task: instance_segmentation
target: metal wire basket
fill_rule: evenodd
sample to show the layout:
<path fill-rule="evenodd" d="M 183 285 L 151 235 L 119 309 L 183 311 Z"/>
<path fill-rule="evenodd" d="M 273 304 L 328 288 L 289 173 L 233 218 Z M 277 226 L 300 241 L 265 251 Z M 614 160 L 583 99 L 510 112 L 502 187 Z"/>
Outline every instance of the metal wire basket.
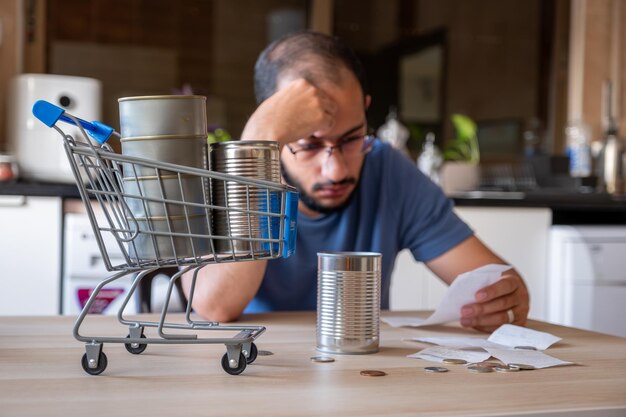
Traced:
<path fill-rule="evenodd" d="M 86 352 L 81 361 L 84 370 L 93 376 L 102 373 L 107 365 L 107 358 L 102 349 L 103 343 L 124 343 L 129 353 L 140 354 L 151 343 L 210 343 L 225 344 L 226 350 L 221 365 L 228 374 L 238 375 L 255 359 L 257 350 L 253 341 L 266 330 L 264 326 L 239 326 L 192 320 L 191 307 L 198 271 L 207 264 L 272 259 L 290 256 L 294 251 L 298 195 L 293 188 L 278 183 L 253 179 L 135 157 L 117 154 L 106 142 L 110 137 L 120 136 L 113 129 L 98 122 L 84 121 L 45 101 L 38 101 L 33 108 L 33 115 L 62 135 L 66 152 L 107 270 L 115 273 L 98 284 L 77 319 L 73 332 L 76 339 L 86 343 Z M 127 274 L 136 274 L 131 287 L 117 315 L 119 322 L 129 329 L 125 337 L 84 336 L 80 334 L 80 327 L 102 288 Z M 179 272 L 171 277 L 159 321 L 132 320 L 124 317 L 124 310 L 144 277 L 160 267 L 179 267 Z M 193 275 L 184 323 L 166 321 L 170 298 L 176 281 L 187 272 Z M 221 199 L 223 205 L 212 204 L 211 190 L 228 193 L 229 184 L 245 190 L 246 199 L 239 198 L 236 206 L 229 205 L 229 198 Z M 203 338 L 188 332 L 165 333 L 166 328 L 182 330 L 220 330 L 236 332 L 232 337 Z M 60 120 L 78 126 L 82 136 L 81 141 L 67 134 L 56 125 Z M 239 223 L 236 238 L 230 232 L 229 218 L 244 219 L 250 233 L 242 235 Z M 112 250 L 123 255 L 123 263 L 113 264 L 110 255 Z M 156 327 L 158 337 L 145 337 L 145 327 Z M 217 228 L 214 222 L 216 212 L 227 215 L 217 216 L 228 223 Z M 105 242 L 114 242 L 115 248 L 106 246 Z M 249 245 L 249 250 L 241 250 L 242 245 Z M 227 233 L 214 234 L 218 229 Z M 104 240 L 107 234 L 115 238 Z"/>

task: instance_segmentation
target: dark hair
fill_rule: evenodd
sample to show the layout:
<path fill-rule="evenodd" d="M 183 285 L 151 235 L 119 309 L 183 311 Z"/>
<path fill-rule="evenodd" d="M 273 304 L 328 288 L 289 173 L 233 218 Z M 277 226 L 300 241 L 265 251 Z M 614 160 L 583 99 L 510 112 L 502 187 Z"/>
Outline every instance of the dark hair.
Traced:
<path fill-rule="evenodd" d="M 341 65 L 354 74 L 360 85 L 364 95 L 368 93 L 367 83 L 363 66 L 353 50 L 338 38 L 317 32 L 306 31 L 290 34 L 271 43 L 260 55 L 256 63 L 254 80 L 257 105 L 275 93 L 277 86 L 278 79 L 283 73 L 293 72 L 317 85 L 320 81 L 330 81 L 336 84 L 340 81 L 336 66 Z"/>

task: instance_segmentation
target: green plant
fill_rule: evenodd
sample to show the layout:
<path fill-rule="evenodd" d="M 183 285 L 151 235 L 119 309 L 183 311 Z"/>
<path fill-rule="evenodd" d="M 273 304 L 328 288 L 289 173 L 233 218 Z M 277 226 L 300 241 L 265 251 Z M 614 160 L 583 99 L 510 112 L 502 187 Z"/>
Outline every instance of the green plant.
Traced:
<path fill-rule="evenodd" d="M 451 118 L 456 134 L 455 138 L 449 141 L 443 153 L 444 160 L 453 161 L 464 161 L 473 164 L 478 164 L 480 159 L 479 145 L 476 134 L 477 130 L 476 124 L 470 117 L 460 114 L 453 114 Z"/>
<path fill-rule="evenodd" d="M 218 128 L 208 133 L 208 135 L 207 140 L 208 144 L 219 142 L 223 142 L 231 140 L 231 136 L 230 135 L 226 130 L 221 128 Z"/>

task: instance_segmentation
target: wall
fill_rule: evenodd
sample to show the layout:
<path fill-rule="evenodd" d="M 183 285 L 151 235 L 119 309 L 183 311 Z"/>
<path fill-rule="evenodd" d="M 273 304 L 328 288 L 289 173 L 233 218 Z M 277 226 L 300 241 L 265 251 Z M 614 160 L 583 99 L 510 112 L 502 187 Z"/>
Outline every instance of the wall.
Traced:
<path fill-rule="evenodd" d="M 21 71 L 21 40 L 20 36 L 21 30 L 21 0 L 2 0 L 0 3 L 0 111 L 0 151 L 2 151 L 7 140 L 5 137 L 6 123 L 6 106 L 10 104 L 7 99 L 7 93 L 8 81 L 15 75 Z"/>
<path fill-rule="evenodd" d="M 449 121 L 451 113 L 464 113 L 480 122 L 499 121 L 515 121 L 522 128 L 527 119 L 536 116 L 546 118 L 548 114 L 542 114 L 542 100 L 547 101 L 548 92 L 541 86 L 542 66 L 548 58 L 542 56 L 541 43 L 544 29 L 541 25 L 543 6 L 541 0 L 518 1 L 514 0 L 374 0 L 366 2 L 355 0 L 335 0 L 335 32 L 361 53 L 370 54 L 401 39 L 425 34 L 444 27 L 448 32 L 448 41 L 445 107 L 446 137 L 452 137 L 452 127 Z M 385 108 L 396 103 L 385 103 Z M 382 80 L 371 80 L 380 84 Z"/>
<path fill-rule="evenodd" d="M 603 130 L 602 116 L 603 102 L 602 95 L 603 81 L 609 78 L 613 79 L 621 136 L 626 136 L 626 71 L 624 67 L 626 56 L 626 4 L 623 0 L 573 0 L 572 4 L 570 49 L 572 57 L 569 73 L 570 78 L 568 116 L 569 120 L 581 118 L 591 126 L 593 139 L 601 139 Z"/>
<path fill-rule="evenodd" d="M 460 111 L 476 120 L 505 119 L 526 119 L 537 115 L 538 106 L 539 58 L 539 41 L 540 31 L 539 22 L 540 0 L 525 1 L 479 0 L 462 1 L 454 0 L 441 0 L 437 2 L 418 0 L 415 9 L 415 19 L 419 33 L 425 33 L 439 27 L 446 27 L 449 31 L 447 95 L 447 115 Z"/>
<path fill-rule="evenodd" d="M 228 126 L 232 126 L 232 133 L 235 137 L 240 134 L 245 123 L 256 107 L 253 95 L 253 79 L 254 65 L 259 54 L 269 42 L 267 17 L 270 11 L 287 8 L 298 9 L 303 2 L 298 0 L 265 0 L 261 2 L 254 0 L 239 0 L 235 2 L 229 1 L 220 1 L 214 2 L 213 19 L 213 61 L 211 71 L 213 80 L 212 87 L 212 93 L 224 100 L 227 106 L 226 115 Z M 246 13 L 241 12 L 246 9 Z"/>

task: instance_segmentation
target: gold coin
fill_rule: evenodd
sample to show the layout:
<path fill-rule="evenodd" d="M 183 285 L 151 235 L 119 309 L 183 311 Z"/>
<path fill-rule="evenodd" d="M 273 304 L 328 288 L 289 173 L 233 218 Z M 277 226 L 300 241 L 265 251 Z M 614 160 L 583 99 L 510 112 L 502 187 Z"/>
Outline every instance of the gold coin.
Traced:
<path fill-rule="evenodd" d="M 467 367 L 468 371 L 476 373 L 488 373 L 493 372 L 493 368 L 492 367 L 478 366 L 469 366 Z"/>
<path fill-rule="evenodd" d="M 319 363 L 328 363 L 333 362 L 336 360 L 334 358 L 325 356 L 314 356 L 310 358 L 311 360 L 311 361 Z"/>
<path fill-rule="evenodd" d="M 375 377 L 388 375 L 383 371 L 375 370 L 362 370 L 361 372 L 360 370 L 360 375 L 365 376 L 370 376 Z"/>
<path fill-rule="evenodd" d="M 443 363 L 448 364 L 462 365 L 467 364 L 467 361 L 463 360 L 464 359 L 460 359 L 446 358 L 448 359 L 443 359 Z"/>

